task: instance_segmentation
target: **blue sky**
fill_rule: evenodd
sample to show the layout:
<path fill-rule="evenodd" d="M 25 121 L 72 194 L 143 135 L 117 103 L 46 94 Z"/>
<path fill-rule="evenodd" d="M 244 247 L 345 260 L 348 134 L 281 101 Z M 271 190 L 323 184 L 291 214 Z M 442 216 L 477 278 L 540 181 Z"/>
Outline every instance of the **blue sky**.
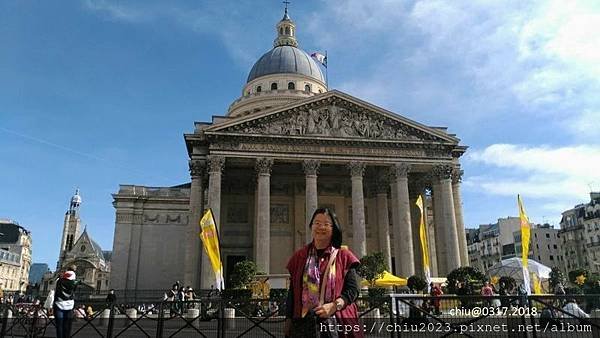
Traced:
<path fill-rule="evenodd" d="M 33 232 L 34 261 L 56 265 L 63 219 L 71 195 L 78 186 L 83 197 L 82 218 L 89 231 L 105 250 L 112 247 L 114 216 L 111 194 L 117 192 L 119 184 L 167 186 L 189 181 L 183 134 L 193 130 L 193 121 L 209 121 L 211 115 L 224 115 L 230 103 L 238 97 L 252 64 L 271 47 L 275 34 L 274 26 L 283 14 L 280 1 L 101 1 L 37 2 L 16 0 L 0 2 L 0 159 L 0 216 L 14 219 Z M 289 12 L 296 23 L 300 47 L 307 51 L 328 50 L 330 86 L 428 125 L 446 126 L 470 147 L 462 161 L 465 171 L 463 190 L 465 221 L 469 228 L 517 213 L 516 194 L 521 192 L 532 221 L 558 223 L 561 211 L 588 200 L 589 189 L 600 190 L 600 7 L 598 1 L 393 1 L 294 1 Z"/>

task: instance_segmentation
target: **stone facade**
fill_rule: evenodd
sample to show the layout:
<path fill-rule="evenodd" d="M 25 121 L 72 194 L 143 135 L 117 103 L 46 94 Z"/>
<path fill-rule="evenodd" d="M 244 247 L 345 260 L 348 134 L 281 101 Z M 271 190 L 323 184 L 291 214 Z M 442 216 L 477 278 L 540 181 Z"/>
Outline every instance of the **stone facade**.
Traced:
<path fill-rule="evenodd" d="M 29 283 L 29 273 L 32 262 L 32 241 L 30 232 L 21 226 L 17 222 L 7 219 L 0 219 L 0 232 L 3 236 L 0 236 L 0 287 L 5 290 L 20 291 L 25 291 Z"/>
<path fill-rule="evenodd" d="M 563 272 L 567 273 L 573 270 L 582 268 L 587 269 L 592 272 L 600 272 L 600 192 L 590 192 L 590 202 L 584 204 L 580 204 L 562 213 L 559 232 L 562 255 L 561 265 Z"/>
<path fill-rule="evenodd" d="M 221 254 L 227 279 L 234 264 L 241 259 L 253 259 L 264 274 L 286 274 L 285 266 L 292 253 L 310 240 L 307 224 L 314 208 L 325 205 L 335 211 L 342 225 L 344 243 L 359 256 L 381 250 L 394 271 L 403 277 L 422 272 L 421 244 L 418 240 L 419 217 L 414 203 L 420 194 L 425 201 L 431 253 L 438 251 L 432 258 L 432 274 L 441 276 L 468 262 L 460 192 L 460 158 L 466 150 L 457 137 L 440 128 L 426 126 L 337 90 L 316 92 L 327 87 L 312 87 L 310 94 L 290 97 L 272 107 L 241 113 L 234 109 L 226 116 L 214 116 L 211 122 L 196 122 L 194 132 L 184 135 L 190 162 L 191 184 L 169 188 L 154 188 L 122 185 L 118 193 L 113 195 L 116 211 L 112 287 L 119 289 L 163 289 L 178 280 L 196 287 L 208 288 L 214 283 L 210 267 L 198 239 L 198 222 L 205 208 L 212 208 L 220 234 Z M 275 76 L 303 76 L 296 74 L 269 74 L 250 81 L 268 82 Z M 255 85 L 251 82 L 245 86 L 244 92 Z M 167 222 L 175 217 L 180 222 Z"/>

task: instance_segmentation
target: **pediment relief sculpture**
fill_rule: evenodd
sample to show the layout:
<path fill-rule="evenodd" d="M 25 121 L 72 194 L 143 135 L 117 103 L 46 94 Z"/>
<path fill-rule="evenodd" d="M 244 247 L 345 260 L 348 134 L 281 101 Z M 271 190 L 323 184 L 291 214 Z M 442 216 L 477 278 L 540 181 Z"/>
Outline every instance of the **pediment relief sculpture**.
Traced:
<path fill-rule="evenodd" d="M 396 120 L 369 110 L 346 108 L 333 105 L 327 105 L 320 107 L 302 107 L 260 118 L 226 128 L 225 131 L 249 134 L 289 135 L 371 139 L 382 140 L 442 140 L 437 137 Z"/>

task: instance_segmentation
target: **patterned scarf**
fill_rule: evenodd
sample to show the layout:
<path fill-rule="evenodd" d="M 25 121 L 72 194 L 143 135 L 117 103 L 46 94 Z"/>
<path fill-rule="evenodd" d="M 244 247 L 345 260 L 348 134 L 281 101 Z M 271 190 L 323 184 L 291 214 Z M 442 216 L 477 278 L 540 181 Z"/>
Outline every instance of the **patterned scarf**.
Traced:
<path fill-rule="evenodd" d="M 312 309 L 320 305 L 319 303 L 321 278 L 319 259 L 316 249 L 314 245 L 310 247 L 304 270 L 302 281 L 302 318 Z M 324 282 L 322 287 L 325 287 L 324 302 L 331 302 L 334 298 L 336 269 L 336 265 L 334 261 Z M 329 246 L 325 251 L 325 253 L 333 254 L 335 248 Z"/>

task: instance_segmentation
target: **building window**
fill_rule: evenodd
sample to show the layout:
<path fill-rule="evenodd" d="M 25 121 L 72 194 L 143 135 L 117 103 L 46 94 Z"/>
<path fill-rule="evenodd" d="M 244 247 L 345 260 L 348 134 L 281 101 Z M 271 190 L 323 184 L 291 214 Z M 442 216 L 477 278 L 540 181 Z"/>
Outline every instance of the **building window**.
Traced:
<path fill-rule="evenodd" d="M 272 83 L 271 86 L 271 90 L 277 90 L 278 88 L 277 83 Z"/>
<path fill-rule="evenodd" d="M 304 88 L 305 91 L 310 92 L 311 90 L 311 89 L 310 85 L 306 84 Z"/>
<path fill-rule="evenodd" d="M 289 27 L 285 27 L 285 33 L 286 35 L 290 35 L 290 28 Z"/>
<path fill-rule="evenodd" d="M 283 35 L 284 31 L 283 32 L 283 27 L 280 27 L 279 31 L 280 35 Z"/>
<path fill-rule="evenodd" d="M 536 234 L 535 232 L 534 237 L 537 238 L 537 233 Z"/>
<path fill-rule="evenodd" d="M 550 234 L 548 233 L 546 233 L 546 238 L 550 238 Z"/>
<path fill-rule="evenodd" d="M 288 90 L 295 90 L 295 84 L 293 82 L 289 82 L 288 85 Z"/>
<path fill-rule="evenodd" d="M 553 255 L 550 255 L 549 258 L 552 262 L 554 259 Z"/>
<path fill-rule="evenodd" d="M 553 246 L 554 249 L 557 249 L 557 245 L 555 243 Z"/>
<path fill-rule="evenodd" d="M 259 85 L 256 89 L 256 92 L 259 93 L 262 91 L 262 87 L 260 86 Z"/>

